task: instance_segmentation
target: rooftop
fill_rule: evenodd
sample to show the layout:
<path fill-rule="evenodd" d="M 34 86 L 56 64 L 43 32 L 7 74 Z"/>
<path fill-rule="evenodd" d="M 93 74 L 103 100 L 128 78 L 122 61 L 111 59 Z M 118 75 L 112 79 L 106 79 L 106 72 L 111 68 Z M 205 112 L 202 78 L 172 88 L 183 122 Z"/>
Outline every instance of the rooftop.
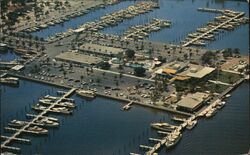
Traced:
<path fill-rule="evenodd" d="M 185 68 L 186 66 L 187 68 L 187 63 L 185 62 L 176 61 L 168 63 L 156 71 L 157 74 L 163 74 L 161 73 L 171 74 L 175 74 L 179 71 Z"/>
<path fill-rule="evenodd" d="M 207 75 L 214 71 L 215 69 L 215 68 L 200 66 L 202 65 L 189 64 L 189 66 L 188 64 L 189 68 L 183 72 L 179 74 L 181 75 L 185 75 L 189 77 L 198 78 L 202 78 Z"/>
<path fill-rule="evenodd" d="M 114 55 L 121 53 L 125 51 L 121 48 L 118 48 L 106 46 L 95 44 L 90 43 L 86 43 L 82 45 L 82 47 L 81 45 L 79 49 L 85 51 L 90 51 L 101 54 L 109 55 L 116 54 Z"/>
<path fill-rule="evenodd" d="M 93 64 L 96 64 L 102 61 L 102 59 L 97 57 L 86 55 L 75 52 L 64 52 L 66 53 L 62 53 L 56 56 L 56 60 L 57 59 L 68 61 L 71 61 L 77 63 Z"/>
<path fill-rule="evenodd" d="M 190 109 L 194 109 L 200 105 L 204 100 L 205 99 L 209 96 L 209 94 L 198 92 L 197 92 L 193 94 L 189 94 L 183 98 L 178 102 L 177 101 L 177 106 L 186 108 Z"/>

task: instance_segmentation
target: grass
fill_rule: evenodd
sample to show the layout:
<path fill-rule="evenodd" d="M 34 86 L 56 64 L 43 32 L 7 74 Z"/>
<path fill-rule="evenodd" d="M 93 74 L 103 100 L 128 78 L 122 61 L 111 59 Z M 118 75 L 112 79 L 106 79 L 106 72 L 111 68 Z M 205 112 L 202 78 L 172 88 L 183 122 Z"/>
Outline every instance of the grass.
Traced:
<path fill-rule="evenodd" d="M 221 71 L 220 70 L 218 78 L 216 75 L 213 79 L 210 80 L 215 80 L 216 82 L 216 80 L 226 83 L 232 84 L 239 80 L 240 78 L 241 80 L 241 75 L 233 73 Z"/>
<path fill-rule="evenodd" d="M 218 84 L 211 83 L 207 83 L 207 84 L 203 86 L 203 90 L 207 90 L 214 93 L 221 93 L 229 87 L 229 86 Z"/>

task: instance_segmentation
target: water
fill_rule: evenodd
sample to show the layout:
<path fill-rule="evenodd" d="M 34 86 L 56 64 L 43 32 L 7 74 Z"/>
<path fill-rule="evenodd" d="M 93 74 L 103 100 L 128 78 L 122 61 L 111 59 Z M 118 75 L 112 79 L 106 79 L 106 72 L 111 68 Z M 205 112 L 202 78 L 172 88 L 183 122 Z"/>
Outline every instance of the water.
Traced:
<path fill-rule="evenodd" d="M 86 151 L 90 155 L 102 154 L 106 155 L 111 154 L 119 154 L 124 155 L 130 152 L 136 152 L 140 153 L 139 148 L 140 144 L 153 145 L 148 142 L 149 137 L 157 137 L 156 132 L 149 128 L 149 123 L 157 121 L 165 121 L 171 123 L 170 116 L 166 113 L 138 106 L 134 106 L 130 111 L 125 112 L 120 110 L 123 104 L 116 101 L 102 98 L 98 98 L 92 101 L 87 101 L 74 95 L 73 97 L 76 101 L 77 107 L 72 116 L 49 115 L 60 119 L 60 127 L 57 129 L 49 129 L 49 136 L 40 137 L 22 136 L 32 140 L 32 145 L 16 144 L 13 145 L 21 148 L 23 154 L 72 154 L 72 150 L 76 154 L 81 154 Z M 191 131 L 185 131 L 181 140 L 175 148 L 167 152 L 167 154 L 237 154 L 247 152 L 250 146 L 249 135 L 249 84 L 245 83 L 232 93 L 232 97 L 228 100 L 226 106 L 221 110 L 211 119 L 201 119 L 196 127 Z M 37 103 L 39 97 L 47 94 L 56 95 L 56 90 L 65 90 L 58 88 L 27 81 L 20 80 L 20 88 L 5 86 L 1 86 L 1 132 L 5 135 L 10 135 L 3 132 L 3 128 L 10 120 L 14 119 L 25 120 L 25 114 L 32 112 L 30 106 Z M 160 154 L 165 154 L 166 150 L 162 149 Z"/>
<path fill-rule="evenodd" d="M 68 21 L 62 22 L 64 23 L 53 25 L 55 26 L 50 26 L 45 29 L 39 30 L 41 31 L 33 32 L 32 35 L 33 35 L 45 38 L 55 35 L 57 33 L 61 32 L 65 32 L 70 28 L 74 29 L 83 24 L 87 22 L 96 20 L 105 15 L 106 14 L 110 13 L 115 12 L 124 8 L 126 8 L 134 3 L 130 1 L 128 2 L 122 2 L 115 5 L 110 5 L 105 8 L 100 8 L 93 11 L 91 11 L 87 14 L 77 17 L 73 18 Z"/>
<path fill-rule="evenodd" d="M 4 62 L 16 60 L 21 57 L 12 51 L 12 50 L 9 49 L 5 52 L 0 54 L 0 61 Z"/>
<path fill-rule="evenodd" d="M 147 144 L 147 138 L 155 134 L 150 128 L 149 124 L 152 122 L 163 120 L 171 123 L 170 118 L 167 113 L 156 111 L 151 109 L 134 106 L 130 111 L 126 112 L 119 110 L 124 104 L 111 100 L 102 98 L 98 98 L 92 101 L 87 101 L 74 95 L 73 97 L 76 101 L 77 107 L 72 116 L 66 116 L 66 117 L 58 115 L 54 116 L 60 119 L 60 125 L 59 129 L 54 129 L 49 131 L 49 135 L 44 137 L 40 137 L 22 136 L 32 140 L 32 145 L 15 144 L 13 145 L 21 148 L 23 154 L 32 154 L 36 153 L 41 154 L 72 154 L 72 150 L 76 154 L 81 154 L 88 151 L 88 155 L 101 154 L 123 154 L 127 154 L 131 151 L 139 151 L 138 148 L 141 143 Z M 1 133 L 3 133 L 3 127 L 6 126 L 9 121 L 13 119 L 25 120 L 25 113 L 31 113 L 30 105 L 37 103 L 39 97 L 48 94 L 55 95 L 58 88 L 26 81 L 21 81 L 19 88 L 5 86 L 1 86 L 2 91 L 1 98 L 1 125 Z"/>
<path fill-rule="evenodd" d="M 169 119 L 169 114 L 138 106 L 134 106 L 129 112 L 119 111 L 123 104 L 116 101 L 102 98 L 98 98 L 92 101 L 86 101 L 76 96 L 72 97 L 76 99 L 77 108 L 74 112 L 72 116 L 62 116 L 60 115 L 54 116 L 60 119 L 60 125 L 59 129 L 49 129 L 49 136 L 39 137 L 23 136 L 32 140 L 32 145 L 25 145 L 15 144 L 13 145 L 21 148 L 23 154 L 89 154 L 87 155 L 103 154 L 107 155 L 116 154 L 124 155 L 130 152 L 136 152 L 141 153 L 138 148 L 140 144 L 148 144 L 148 137 L 156 137 L 156 132 L 150 129 L 149 124 L 152 122 L 161 120 L 172 123 Z M 181 140 L 175 148 L 166 153 L 166 149 L 161 150 L 159 154 L 238 154 L 247 152 L 250 145 L 249 136 L 249 83 L 244 83 L 232 93 L 232 97 L 227 102 L 226 106 L 221 110 L 211 119 L 201 119 L 196 127 L 191 131 L 185 131 Z M 115 27 L 105 29 L 103 33 L 122 34 L 129 26 L 147 23 L 150 19 L 155 18 L 170 19 L 173 23 L 172 29 L 164 29 L 157 33 L 153 33 L 148 39 L 156 41 L 177 43 L 186 36 L 186 34 L 193 31 L 198 27 L 204 24 L 216 15 L 212 13 L 203 13 L 195 11 L 199 7 L 203 7 L 208 5 L 211 8 L 230 8 L 248 13 L 247 3 L 234 1 L 184 0 L 159 0 L 161 8 L 147 14 L 141 15 L 131 20 L 127 20 Z M 25 113 L 31 113 L 32 111 L 30 106 L 37 103 L 39 97 L 47 94 L 56 95 L 56 91 L 64 89 L 49 86 L 28 81 L 20 80 L 20 88 L 5 86 L 1 85 L 1 94 L 0 98 L 1 110 L 1 133 L 8 134 L 3 132 L 3 129 L 11 119 L 16 119 L 25 120 Z M 117 5 L 109 6 L 105 9 L 100 9 L 82 17 L 75 18 L 65 24 L 47 28 L 33 34 L 45 37 L 64 31 L 71 27 L 75 27 L 85 22 L 94 20 L 106 13 L 118 10 L 134 4 L 134 1 L 125 1 Z M 211 49 L 232 48 L 239 48 L 243 54 L 248 54 L 248 48 L 249 37 L 247 34 L 249 25 L 245 25 L 232 32 L 221 34 L 215 42 L 211 42 L 207 47 Z M 1 55 L 2 60 L 8 60 L 16 58 L 9 53 L 4 57 Z"/>
<path fill-rule="evenodd" d="M 205 119 L 199 120 L 198 125 L 191 131 L 185 132 L 183 137 L 179 144 L 172 150 L 167 153 L 175 155 L 180 154 L 209 154 L 218 154 L 222 155 L 231 154 L 240 154 L 247 153 L 249 150 L 250 142 L 249 138 L 250 136 L 249 132 L 250 128 L 249 125 L 250 121 L 249 112 L 249 83 L 244 83 L 237 89 L 232 93 L 232 97 L 230 97 L 225 106 L 222 110 L 218 111 L 216 115 L 211 119 Z M 160 154 L 165 154 L 166 150 L 162 150 Z"/>
<path fill-rule="evenodd" d="M 196 8 L 203 7 L 207 7 L 221 9 L 225 8 L 234 10 L 239 11 L 244 11 L 248 17 L 249 12 L 247 3 L 243 1 L 211 0 L 159 0 L 160 5 L 160 9 L 155 9 L 151 12 L 144 14 L 138 16 L 129 20 L 126 20 L 114 27 L 109 27 L 101 31 L 107 33 L 119 35 L 123 34 L 128 28 L 135 25 L 144 24 L 148 23 L 151 19 L 155 18 L 166 19 L 171 20 L 172 24 L 171 29 L 166 28 L 158 32 L 152 33 L 147 39 L 160 42 L 178 44 L 186 37 L 188 33 L 193 32 L 199 27 L 207 23 L 207 21 L 212 20 L 216 14 L 212 13 L 208 13 L 198 12 Z M 135 3 L 139 1 L 123 1 L 116 5 L 106 7 L 105 9 L 99 9 L 86 15 L 72 19 L 71 20 L 58 25 L 49 27 L 46 29 L 32 33 L 35 35 L 46 38 L 47 37 L 53 35 L 58 32 L 63 32 L 70 28 L 75 28 L 80 25 L 88 21 L 92 21 L 102 16 L 106 13 L 110 13 L 135 4 Z M 231 32 L 227 32 L 222 34 L 217 37 L 216 41 L 210 42 L 207 46 L 207 48 L 212 49 L 235 48 L 239 48 L 242 54 L 247 55 L 249 54 L 249 35 L 246 35 L 249 30 L 249 25 L 244 25 Z"/>

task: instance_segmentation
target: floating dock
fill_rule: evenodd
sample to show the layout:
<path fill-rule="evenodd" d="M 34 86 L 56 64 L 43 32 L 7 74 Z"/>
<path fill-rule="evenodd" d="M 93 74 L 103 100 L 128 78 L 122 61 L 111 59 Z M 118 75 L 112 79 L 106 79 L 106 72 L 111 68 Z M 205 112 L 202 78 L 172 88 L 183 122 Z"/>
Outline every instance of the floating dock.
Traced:
<path fill-rule="evenodd" d="M 206 9 L 202 8 L 204 9 L 198 9 L 212 12 L 211 11 L 224 14 L 221 16 L 215 17 L 215 20 L 212 24 L 211 21 L 206 27 L 202 28 L 198 28 L 196 33 L 191 34 L 190 33 L 186 39 L 186 41 L 182 41 L 182 46 L 185 47 L 190 45 L 201 46 L 205 46 L 205 41 L 203 40 L 214 40 L 214 38 L 213 34 L 217 34 L 219 30 L 220 31 L 225 29 L 226 30 L 233 30 L 234 28 L 235 27 L 239 25 L 239 23 L 233 21 L 243 19 L 240 17 L 244 16 L 245 13 L 243 12 L 237 12 L 229 10 L 220 10 L 210 9 Z M 234 25 L 233 27 L 231 24 L 232 22 L 236 23 L 232 25 Z M 219 20 L 219 22 L 217 21 L 216 20 Z"/>
<path fill-rule="evenodd" d="M 43 116 L 45 115 L 55 106 L 64 99 L 71 95 L 71 94 L 75 92 L 75 90 L 77 89 L 73 88 L 71 90 L 66 93 L 56 101 L 44 110 L 39 114 L 38 115 L 34 115 L 28 114 L 28 116 L 35 117 L 32 120 L 25 125 L 19 129 L 11 128 L 6 127 L 5 129 L 10 131 L 14 131 L 15 132 L 12 136 L 8 137 L 4 136 L 2 138 L 6 139 L 2 142 L 1 146 L 1 150 L 3 149 L 8 150 L 12 152 L 21 152 L 21 150 L 22 149 L 9 146 L 11 142 L 18 140 L 27 141 L 29 140 L 26 140 L 18 138 L 21 134 L 27 132 L 25 133 L 30 133 L 39 134 L 36 132 L 28 130 L 35 122 L 41 118 L 45 118 L 47 116 Z"/>
<path fill-rule="evenodd" d="M 166 27 L 170 27 L 171 23 L 171 22 L 167 20 L 153 19 L 150 23 L 143 25 L 139 25 L 131 27 L 125 32 L 123 36 L 124 40 L 131 39 L 129 40 L 134 40 L 143 39 L 143 38 L 148 36 L 150 32 L 158 31 L 162 28 Z"/>

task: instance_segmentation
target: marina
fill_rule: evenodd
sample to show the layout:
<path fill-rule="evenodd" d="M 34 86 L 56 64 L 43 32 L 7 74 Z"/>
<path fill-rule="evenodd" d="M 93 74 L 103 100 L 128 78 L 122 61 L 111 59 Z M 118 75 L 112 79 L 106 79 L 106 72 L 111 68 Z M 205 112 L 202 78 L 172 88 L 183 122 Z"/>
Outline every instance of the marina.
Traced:
<path fill-rule="evenodd" d="M 170 21 L 157 19 L 153 19 L 151 22 L 145 25 L 138 25 L 130 28 L 125 32 L 123 36 L 125 40 L 130 39 L 136 39 L 134 40 L 143 39 L 145 36 L 146 38 L 149 34 L 149 33 L 161 30 L 161 28 L 166 27 L 170 27 L 171 23 Z"/>
<path fill-rule="evenodd" d="M 206 27 L 199 28 L 198 27 L 197 32 L 187 35 L 189 36 L 184 40 L 186 41 L 182 41 L 182 46 L 186 47 L 187 46 L 191 45 L 200 46 L 205 46 L 205 44 L 204 40 L 210 40 L 210 41 L 214 40 L 214 34 L 218 32 L 219 29 L 219 31 L 228 30 L 234 30 L 235 28 L 236 27 L 241 25 L 239 24 L 245 24 L 250 21 L 248 20 L 250 19 L 244 18 L 241 17 L 245 15 L 244 14 L 243 12 L 237 12 L 230 10 L 214 10 L 214 12 L 219 12 L 223 15 L 215 17 L 215 22 L 212 22 L 208 23 Z M 207 9 L 206 8 L 202 9 L 199 8 L 198 10 L 203 10 L 207 11 Z"/>
<path fill-rule="evenodd" d="M 10 153 L 21 154 L 72 154 L 73 147 L 75 154 L 87 153 L 91 155 L 100 154 L 124 155 L 129 154 L 133 155 L 196 154 L 243 154 L 249 151 L 249 122 L 249 103 L 249 63 L 248 46 L 249 36 L 244 35 L 249 28 L 249 11 L 244 1 L 195 1 L 187 0 L 178 2 L 165 0 L 133 1 L 120 1 L 116 0 L 94 1 L 89 0 L 79 1 L 53 0 L 32 2 L 21 4 L 17 1 L 5 0 L 10 3 L 1 5 L 0 36 L 0 74 L 1 136 L 1 153 L 6 154 Z M 15 13 L 20 12 L 15 19 L 9 18 L 12 14 L 11 9 Z"/>
<path fill-rule="evenodd" d="M 29 122 L 24 123 L 24 127 L 23 125 L 20 129 L 11 128 L 7 127 L 3 128 L 8 131 L 14 131 L 15 133 L 10 137 L 6 138 L 4 142 L 0 144 L 2 149 L 7 149 L 11 151 L 16 151 L 20 152 L 20 149 L 18 148 L 13 148 L 8 146 L 9 142 L 10 144 L 12 140 L 17 138 L 18 136 L 22 134 L 22 132 L 26 133 L 39 134 L 47 134 L 48 132 L 48 130 L 41 128 L 37 126 L 31 126 L 37 123 L 36 122 L 44 115 L 48 113 L 46 112 L 52 111 L 56 104 L 63 100 L 65 98 L 71 95 L 75 90 L 76 89 L 72 89 L 56 101 L 53 103 L 48 107 L 44 109 L 41 109 L 42 112 L 34 118 Z M 60 113 L 59 110 L 58 112 Z"/>

